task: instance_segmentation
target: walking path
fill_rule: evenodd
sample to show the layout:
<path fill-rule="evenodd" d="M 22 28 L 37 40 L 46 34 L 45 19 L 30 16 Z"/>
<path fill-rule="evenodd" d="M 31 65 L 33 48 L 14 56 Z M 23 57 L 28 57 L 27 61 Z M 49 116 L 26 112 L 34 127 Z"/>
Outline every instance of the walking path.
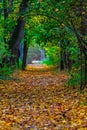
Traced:
<path fill-rule="evenodd" d="M 17 77 L 21 79 L 22 80 L 18 82 L 12 81 L 0 81 L 0 130 L 87 130 L 87 107 L 85 103 L 86 103 L 87 92 L 86 90 L 84 94 L 80 94 L 78 90 L 73 90 L 71 86 L 71 88 L 69 88 L 64 85 L 67 81 L 69 77 L 65 72 L 49 71 L 37 71 L 33 70 L 35 71 L 20 71 L 15 73 L 14 75 L 17 79 Z"/>
<path fill-rule="evenodd" d="M 52 66 L 48 66 L 44 64 L 32 63 L 34 64 L 28 64 L 26 68 L 26 70 L 36 70 L 40 71 L 43 70 L 41 71 L 46 70 L 53 70 L 57 67 Z"/>

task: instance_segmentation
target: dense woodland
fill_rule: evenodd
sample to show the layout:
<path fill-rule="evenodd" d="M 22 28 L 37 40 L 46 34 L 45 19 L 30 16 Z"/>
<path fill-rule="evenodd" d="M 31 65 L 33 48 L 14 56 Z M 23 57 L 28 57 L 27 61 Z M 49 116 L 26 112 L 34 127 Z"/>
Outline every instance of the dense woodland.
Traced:
<path fill-rule="evenodd" d="M 73 85 L 76 84 L 80 84 L 81 86 L 81 90 L 87 83 L 87 42 L 86 44 L 87 36 L 87 4 L 86 0 L 61 0 L 57 1 L 53 0 L 21 0 L 3 0 L 0 4 L 0 71 L 1 75 L 7 71 L 9 65 L 9 74 L 11 70 L 16 68 L 20 64 L 19 62 L 20 52 L 19 48 L 22 43 L 24 45 L 23 50 L 22 67 L 23 71 L 26 67 L 26 62 L 28 47 L 35 44 L 38 44 L 45 49 L 48 56 L 49 56 L 52 63 L 50 64 L 55 64 L 61 70 L 68 70 L 71 76 L 71 81 Z"/>
<path fill-rule="evenodd" d="M 87 0 L 1 0 L 0 3 L 0 130 L 87 130 Z M 45 52 L 44 60 L 42 60 L 40 64 L 37 64 L 36 70 L 34 64 L 29 67 L 28 62 L 32 64 L 32 59 L 41 60 L 37 58 L 40 57 L 41 51 Z"/>

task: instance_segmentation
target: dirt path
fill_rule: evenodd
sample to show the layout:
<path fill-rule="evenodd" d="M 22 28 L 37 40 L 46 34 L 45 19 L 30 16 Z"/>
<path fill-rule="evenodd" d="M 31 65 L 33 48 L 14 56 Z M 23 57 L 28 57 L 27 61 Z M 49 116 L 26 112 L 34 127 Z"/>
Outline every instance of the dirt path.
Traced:
<path fill-rule="evenodd" d="M 84 94 L 81 94 L 76 90 L 73 91 L 72 88 L 68 89 L 68 88 L 64 86 L 65 82 L 69 79 L 68 75 L 64 72 L 60 73 L 61 72 L 50 71 L 44 72 L 46 71 L 35 71 L 37 72 L 31 71 L 22 71 L 24 72 L 19 72 L 15 74 L 14 75 L 22 80 L 20 82 L 10 81 L 0 81 L 0 130 L 87 130 L 87 107 L 85 104 L 84 105 L 87 93 L 86 89 Z"/>
<path fill-rule="evenodd" d="M 57 67 L 53 66 L 49 66 L 44 64 L 37 64 L 33 63 L 35 64 L 28 64 L 26 68 L 26 70 L 31 71 L 31 70 L 34 71 L 44 71 L 53 70 Z"/>

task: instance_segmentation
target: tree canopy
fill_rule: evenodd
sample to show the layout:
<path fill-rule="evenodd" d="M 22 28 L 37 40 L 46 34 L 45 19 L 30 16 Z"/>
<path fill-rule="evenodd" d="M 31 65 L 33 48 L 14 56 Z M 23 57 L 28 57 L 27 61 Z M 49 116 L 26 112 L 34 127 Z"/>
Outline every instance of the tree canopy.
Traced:
<path fill-rule="evenodd" d="M 15 65 L 19 64 L 20 51 L 19 48 L 22 43 L 24 47 L 22 63 L 23 63 L 23 69 L 25 69 L 28 49 L 29 46 L 33 46 L 36 44 L 40 45 L 42 47 L 46 50 L 46 53 L 49 58 L 52 62 L 51 63 L 57 66 L 62 70 L 68 70 L 70 73 L 72 78 L 74 77 L 77 83 L 79 82 L 81 85 L 81 87 L 87 83 L 87 42 L 86 44 L 87 36 L 87 4 L 86 0 L 76 0 L 78 1 L 72 0 L 62 0 L 58 1 L 54 0 L 32 0 L 34 1 L 28 0 L 4 0 L 0 2 L 0 31 L 0 65 L 1 67 L 0 72 L 4 71 L 4 68 L 9 65 L 10 67 L 14 67 L 15 68 Z M 77 77 L 75 77 L 76 73 L 78 73 Z"/>

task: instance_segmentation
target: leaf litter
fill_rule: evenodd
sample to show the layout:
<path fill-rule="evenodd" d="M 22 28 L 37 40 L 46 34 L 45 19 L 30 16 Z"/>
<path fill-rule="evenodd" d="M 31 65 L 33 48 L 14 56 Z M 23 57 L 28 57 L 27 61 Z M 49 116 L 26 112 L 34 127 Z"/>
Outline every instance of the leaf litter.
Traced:
<path fill-rule="evenodd" d="M 66 87 L 65 84 L 69 78 L 69 77 L 65 72 L 49 71 L 19 71 L 18 73 L 13 75 L 21 79 L 21 81 L 20 82 L 12 81 L 4 81 L 0 82 L 0 130 L 87 130 L 87 89 L 84 90 L 84 93 L 80 93 L 78 88 L 73 90 L 72 87 Z"/>

